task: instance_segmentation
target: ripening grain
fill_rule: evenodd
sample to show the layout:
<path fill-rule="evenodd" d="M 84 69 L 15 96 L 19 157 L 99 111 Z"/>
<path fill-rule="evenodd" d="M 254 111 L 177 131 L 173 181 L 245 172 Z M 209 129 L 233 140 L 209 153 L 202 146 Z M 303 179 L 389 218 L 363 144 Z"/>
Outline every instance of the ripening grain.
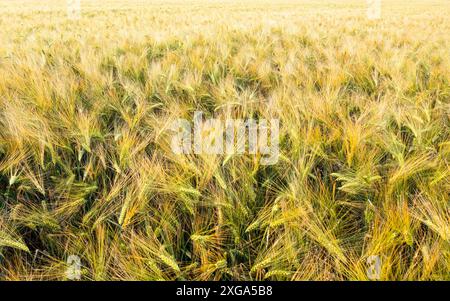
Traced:
<path fill-rule="evenodd" d="M 307 0 L 222 1 L 216 0 L 170 1 L 132 0 L 82 1 L 81 20 L 68 20 L 64 1 L 0 1 L 0 280 L 66 280 L 67 258 L 72 254 L 81 258 L 83 280 L 367 280 L 367 258 L 378 255 L 382 261 L 380 280 L 450 280 L 450 117 L 450 1 L 383 1 L 381 20 L 367 20 L 365 1 Z M 220 119 L 280 119 L 280 159 L 276 165 L 264 166 L 257 155 L 175 155 L 170 148 L 170 122 L 178 118 L 191 119 L 195 110 Z"/>

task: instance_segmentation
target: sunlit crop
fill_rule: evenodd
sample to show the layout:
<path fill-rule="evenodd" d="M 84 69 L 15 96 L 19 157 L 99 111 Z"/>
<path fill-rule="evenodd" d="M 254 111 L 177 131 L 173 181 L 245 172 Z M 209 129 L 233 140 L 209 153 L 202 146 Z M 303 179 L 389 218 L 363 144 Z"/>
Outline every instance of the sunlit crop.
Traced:
<path fill-rule="evenodd" d="M 0 0 L 0 280 L 66 280 L 69 255 L 80 257 L 82 280 L 369 280 L 369 258 L 376 255 L 381 264 L 376 280 L 450 280 L 450 1 L 383 1 L 381 19 L 369 20 L 366 15 L 366 1 L 308 0 L 221 1 L 81 0 L 81 19 L 68 19 L 66 1 Z M 209 119 L 279 119 L 279 162 L 264 166 L 259 155 L 245 154 L 228 155 L 176 154 L 171 150 L 171 122 L 179 118 L 191 120 L 195 111 L 202 111 Z"/>

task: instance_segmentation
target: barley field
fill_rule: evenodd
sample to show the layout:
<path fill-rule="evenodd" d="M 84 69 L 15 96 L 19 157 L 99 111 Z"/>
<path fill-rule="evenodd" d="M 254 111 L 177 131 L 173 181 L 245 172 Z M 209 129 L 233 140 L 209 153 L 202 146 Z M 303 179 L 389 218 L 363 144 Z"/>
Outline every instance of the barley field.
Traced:
<path fill-rule="evenodd" d="M 382 0 L 381 17 L 373 21 L 367 17 L 367 1 L 307 0 L 174 0 L 166 1 L 138 0 L 81 0 L 80 19 L 68 18 L 66 1 L 0 0 L 0 280 L 72 280 L 68 271 L 78 259 L 81 280 L 450 280 L 450 0 Z M 262 165 L 260 155 L 175 154 L 171 149 L 171 122 L 181 117 L 191 121 L 195 110 L 218 119 L 279 119 L 279 158 L 276 164 Z"/>

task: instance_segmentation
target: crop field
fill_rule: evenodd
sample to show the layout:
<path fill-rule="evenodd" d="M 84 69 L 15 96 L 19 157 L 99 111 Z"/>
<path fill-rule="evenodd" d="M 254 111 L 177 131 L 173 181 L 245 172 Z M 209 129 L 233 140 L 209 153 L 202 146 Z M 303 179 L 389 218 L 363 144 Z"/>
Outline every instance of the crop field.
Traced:
<path fill-rule="evenodd" d="M 368 18 L 366 0 L 247 0 L 169 0 L 81 0 L 79 19 L 70 17 L 66 0 L 0 0 L 0 280 L 415 280 L 450 280 L 450 0 L 382 0 L 380 19 Z M 196 111 L 216 120 L 279 120 L 278 157 L 274 164 L 263 164 L 261 153 L 176 153 L 172 147 L 174 131 L 170 124 L 179 119 L 191 121 Z"/>

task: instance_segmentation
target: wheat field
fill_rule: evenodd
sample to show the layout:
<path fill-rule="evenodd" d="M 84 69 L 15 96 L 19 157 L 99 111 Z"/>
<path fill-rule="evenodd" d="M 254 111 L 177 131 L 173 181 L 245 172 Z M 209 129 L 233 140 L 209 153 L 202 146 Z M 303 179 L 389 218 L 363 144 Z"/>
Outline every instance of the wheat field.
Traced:
<path fill-rule="evenodd" d="M 375 255 L 380 261 L 378 280 L 450 280 L 450 1 L 382 0 L 381 19 L 371 20 L 366 17 L 367 1 L 270 0 L 187 0 L 156 1 L 148 0 L 81 0 L 81 19 L 68 19 L 66 1 L 0 0 L 0 280 L 68 280 L 69 256 L 80 257 L 82 280 L 372 280 L 367 266 Z M 277 118 L 280 122 L 280 155 L 277 164 L 262 166 L 259 155 L 174 154 L 170 148 L 170 122 L 178 118 L 192 119 L 194 110 L 220 119 Z"/>

